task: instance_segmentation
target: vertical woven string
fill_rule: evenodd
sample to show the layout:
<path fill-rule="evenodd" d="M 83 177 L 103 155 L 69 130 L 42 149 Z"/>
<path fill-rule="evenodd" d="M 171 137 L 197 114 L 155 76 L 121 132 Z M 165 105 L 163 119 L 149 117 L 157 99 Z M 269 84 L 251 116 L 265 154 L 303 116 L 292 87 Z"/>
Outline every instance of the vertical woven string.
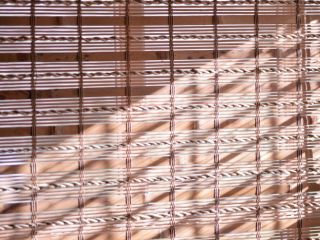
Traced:
<path fill-rule="evenodd" d="M 215 219 L 215 224 L 214 228 L 215 234 L 215 239 L 218 240 L 220 237 L 219 214 L 220 195 L 219 180 L 219 171 L 220 171 L 219 167 L 220 163 L 219 148 L 219 130 L 220 126 L 219 115 L 219 97 L 220 89 L 219 84 L 218 61 L 219 56 L 218 47 L 219 42 L 218 41 L 218 27 L 217 4 L 217 0 L 214 1 L 213 10 L 214 44 L 213 58 L 214 68 L 214 96 L 215 102 L 214 117 L 214 136 L 215 140 L 214 151 L 214 169 L 215 173 L 214 186 L 215 212 L 216 212 Z"/>
<path fill-rule="evenodd" d="M 82 17 L 81 0 L 78 0 L 77 5 L 77 20 L 78 42 L 78 53 L 77 58 L 78 62 L 79 80 L 79 89 L 78 93 L 79 99 L 79 131 L 78 129 L 79 135 L 79 150 L 78 167 L 80 183 L 78 199 L 79 217 L 80 224 L 78 236 L 79 240 L 84 240 L 83 226 L 84 228 L 84 214 L 83 212 L 85 203 L 84 202 L 84 159 L 83 132 L 84 134 L 83 117 L 83 97 L 84 93 L 83 86 L 83 67 L 82 44 Z"/>
<path fill-rule="evenodd" d="M 256 163 L 256 168 L 257 172 L 256 181 L 256 239 L 261 239 L 261 211 L 260 206 L 261 184 L 261 164 L 260 141 L 260 77 L 259 54 L 259 0 L 255 0 L 254 11 L 254 16 L 255 38 L 255 49 L 254 53 L 255 57 L 255 95 L 256 107 L 255 111 L 256 145 L 256 157 L 255 155 Z"/>
<path fill-rule="evenodd" d="M 132 142 L 131 133 L 131 121 L 132 123 L 131 114 L 131 93 L 131 70 L 130 47 L 130 0 L 126 0 L 125 13 L 125 23 L 126 45 L 126 51 L 125 55 L 126 65 L 126 89 L 127 103 L 126 126 L 126 175 L 127 179 L 126 184 L 126 198 L 125 196 L 126 208 L 127 219 L 126 230 L 126 239 L 129 240 L 132 238 L 131 221 L 131 183 L 130 185 L 131 177 L 131 140 Z"/>
<path fill-rule="evenodd" d="M 37 115 L 36 110 L 37 106 L 36 79 L 36 20 L 35 14 L 36 8 L 36 4 L 35 0 L 32 0 L 31 3 L 30 15 L 31 37 L 31 52 L 30 56 L 31 64 L 31 94 L 30 94 L 32 109 L 32 125 L 31 129 L 32 141 L 32 147 L 30 168 L 31 174 L 31 181 L 33 186 L 31 196 L 31 223 L 32 221 L 31 238 L 36 240 L 37 230 L 37 194 L 38 190 L 37 179 L 37 162 L 36 164 L 37 152 L 36 150 L 37 146 Z"/>
<path fill-rule="evenodd" d="M 297 123 L 297 148 L 296 152 L 297 160 L 297 193 L 298 215 L 297 225 L 298 233 L 298 239 L 301 240 L 302 238 L 302 214 L 303 202 L 302 193 L 303 187 L 301 169 L 302 171 L 302 163 L 303 151 L 302 146 L 304 141 L 303 138 L 302 118 L 303 108 L 302 103 L 303 99 L 302 92 L 303 87 L 302 70 L 301 72 L 302 66 L 302 48 L 301 43 L 302 45 L 301 30 L 301 6 L 304 2 L 301 0 L 296 0 L 296 24 L 297 40 L 296 57 L 297 55 L 298 74 L 296 83 L 297 99 L 297 115 L 296 119 Z"/>
<path fill-rule="evenodd" d="M 170 70 L 170 104 L 171 108 L 170 115 L 170 160 L 169 158 L 170 170 L 171 179 L 170 186 L 170 193 L 169 197 L 171 209 L 170 226 L 169 233 L 170 231 L 170 239 L 175 239 L 175 234 L 176 236 L 175 229 L 175 141 L 175 110 L 174 112 L 175 106 L 175 99 L 174 64 L 174 57 L 173 34 L 173 11 L 172 0 L 169 0 L 168 4 L 168 8 L 169 40 L 169 48 Z"/>

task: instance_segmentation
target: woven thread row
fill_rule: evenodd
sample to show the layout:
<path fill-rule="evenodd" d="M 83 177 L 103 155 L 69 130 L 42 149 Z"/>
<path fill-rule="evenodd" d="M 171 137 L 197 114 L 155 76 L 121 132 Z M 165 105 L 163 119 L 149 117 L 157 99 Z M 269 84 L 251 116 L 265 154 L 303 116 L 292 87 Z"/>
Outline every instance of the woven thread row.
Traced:
<path fill-rule="evenodd" d="M 224 74 L 255 73 L 256 69 L 240 68 L 231 68 L 229 69 L 220 69 L 216 71 L 212 69 L 192 69 L 188 70 L 182 69 L 175 69 L 174 72 L 176 74 L 188 74 L 193 75 L 200 74 L 198 75 L 205 74 L 216 74 L 214 73 Z M 320 68 L 314 67 L 310 67 L 306 68 L 300 68 L 302 69 L 294 68 L 260 68 L 259 71 L 261 73 L 297 73 L 300 71 L 310 73 L 316 73 L 320 72 Z M 128 73 L 125 71 L 111 71 L 109 72 L 84 72 L 82 76 L 89 77 L 96 77 L 119 76 L 126 76 Z M 168 74 L 171 72 L 165 68 L 160 70 L 135 71 L 129 71 L 131 75 L 143 76 L 154 75 L 161 75 Z M 65 72 L 61 73 L 55 72 L 49 73 L 41 73 L 37 74 L 38 78 L 45 77 L 71 77 L 78 78 L 80 74 L 76 73 Z M 23 79 L 31 77 L 31 74 L 0 74 L 0 81 L 11 79 L 23 80 Z"/>
<path fill-rule="evenodd" d="M 278 169 L 272 170 L 268 169 L 259 172 L 255 170 L 241 170 L 226 172 L 222 172 L 214 173 L 198 174 L 186 176 L 175 176 L 174 181 L 179 182 L 188 182 L 203 181 L 212 179 L 216 179 L 218 177 L 223 177 L 227 178 L 232 177 L 253 177 L 257 175 L 257 174 L 271 176 L 287 177 L 291 175 L 296 174 L 299 172 L 301 176 L 313 175 L 314 176 L 320 174 L 320 168 L 312 167 L 314 168 L 308 168 L 304 170 L 294 169 Z M 53 189 L 62 189 L 69 188 L 80 187 L 82 183 L 80 182 L 65 182 L 61 183 L 52 183 L 42 184 L 40 183 L 36 186 L 27 184 L 19 186 L 4 186 L 0 187 L 0 192 L 5 193 L 16 193 L 18 192 L 35 190 L 36 191 L 41 191 Z M 110 186 L 122 184 L 125 184 L 129 181 L 125 180 L 113 180 L 102 179 L 98 180 L 94 180 L 84 181 L 83 184 L 84 187 L 97 186 Z M 170 183 L 172 178 L 163 176 L 158 176 L 156 177 L 134 178 L 130 179 L 130 183 L 156 183 L 163 182 Z"/>
<path fill-rule="evenodd" d="M 159 213 L 137 214 L 131 216 L 132 220 L 133 221 L 160 220 L 170 218 L 171 214 L 169 211 L 165 213 Z M 175 211 L 175 217 L 179 218 L 183 218 L 195 216 L 201 216 L 216 213 L 215 209 L 211 208 L 209 209 L 200 210 L 182 211 Z M 95 224 L 113 222 L 119 222 L 126 221 L 127 216 L 113 216 L 115 217 L 99 218 L 84 218 L 83 221 L 84 225 L 89 224 Z M 45 221 L 39 221 L 37 224 L 38 227 L 44 226 L 48 226 L 52 227 L 57 226 L 61 226 L 76 225 L 80 224 L 79 219 L 71 219 L 69 220 Z M 256 211 L 256 206 L 238 206 L 234 207 L 219 208 L 220 214 L 226 214 L 244 212 L 252 212 Z M 281 204 L 265 206 L 261 206 L 261 211 L 290 210 L 298 208 L 298 204 L 294 203 L 288 203 L 286 204 Z M 35 226 L 31 223 L 24 223 L 20 224 L 9 224 L 0 226 L 0 231 L 3 231 L 17 229 L 22 229 L 31 228 Z M 305 202 L 304 206 L 309 208 L 316 209 L 320 208 L 320 202 Z"/>
<path fill-rule="evenodd" d="M 281 34 L 277 35 L 273 34 L 259 34 L 259 39 L 266 40 L 264 39 L 281 40 L 293 40 L 298 38 L 298 34 Z M 125 37 L 116 36 L 104 37 L 94 36 L 96 37 L 80 37 L 86 43 L 101 41 L 103 42 L 114 41 L 126 41 Z M 172 39 L 179 40 L 194 40 L 213 39 L 216 37 L 212 34 L 205 34 L 199 35 L 192 34 L 190 35 L 174 35 Z M 75 42 L 79 40 L 79 37 L 68 37 L 62 36 L 56 37 L 43 35 L 34 39 L 37 41 L 54 41 L 52 42 L 60 41 Z M 255 35 L 251 34 L 218 34 L 217 37 L 218 39 L 233 40 L 242 39 L 246 40 L 255 38 Z M 156 36 L 129 36 L 129 39 L 135 41 L 144 41 L 168 40 L 170 36 L 166 35 L 160 35 Z M 32 37 L 25 35 L 15 37 L 0 37 L 0 43 L 14 43 L 19 42 L 30 41 Z M 307 39 L 320 39 L 320 34 L 310 34 L 312 33 L 303 35 Z"/>
<path fill-rule="evenodd" d="M 246 104 L 242 103 L 226 104 L 219 104 L 219 108 L 225 109 L 228 108 L 250 108 L 255 107 L 258 103 L 260 107 L 283 107 L 303 105 L 316 105 L 320 103 L 320 100 L 316 100 L 312 101 L 298 101 L 276 102 L 265 102 Z M 125 106 L 113 107 L 102 106 L 100 107 L 94 107 L 90 108 L 86 107 L 80 110 L 84 113 L 110 112 L 108 113 L 126 112 L 129 108 Z M 79 113 L 80 109 L 74 108 L 69 108 L 65 109 L 61 109 L 37 110 L 34 112 L 38 115 L 61 114 L 75 113 Z M 134 112 L 162 111 L 167 111 L 171 110 L 171 106 L 167 105 L 161 106 L 135 106 L 130 108 Z M 193 110 L 214 109 L 218 106 L 214 104 L 192 104 L 194 105 L 178 106 L 174 106 L 174 110 Z M 18 110 L 6 110 L 4 111 L 0 111 L 0 116 L 13 116 L 17 115 L 28 116 L 32 114 L 32 111 Z"/>

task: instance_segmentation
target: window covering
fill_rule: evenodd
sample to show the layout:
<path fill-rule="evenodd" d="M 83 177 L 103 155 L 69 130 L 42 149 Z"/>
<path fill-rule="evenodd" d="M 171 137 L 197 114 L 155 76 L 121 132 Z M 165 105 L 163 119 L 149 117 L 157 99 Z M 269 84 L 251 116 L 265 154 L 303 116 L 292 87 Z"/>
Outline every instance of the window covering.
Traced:
<path fill-rule="evenodd" d="M 320 0 L 1 0 L 0 6 L 0 239 L 163 239 L 189 240 L 234 239 L 319 239 L 320 230 L 319 217 L 320 200 L 319 187 L 319 148 L 320 132 L 318 120 L 320 102 L 319 79 Z"/>

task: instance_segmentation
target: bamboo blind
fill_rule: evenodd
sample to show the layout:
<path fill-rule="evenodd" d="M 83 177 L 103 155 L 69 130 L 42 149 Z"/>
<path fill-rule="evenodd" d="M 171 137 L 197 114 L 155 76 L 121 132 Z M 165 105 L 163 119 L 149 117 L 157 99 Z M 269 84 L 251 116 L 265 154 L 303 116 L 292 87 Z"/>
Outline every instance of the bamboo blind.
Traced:
<path fill-rule="evenodd" d="M 0 239 L 123 239 L 132 240 L 160 239 L 192 240 L 262 239 L 285 240 L 320 239 L 319 147 L 320 131 L 318 120 L 320 101 L 319 83 L 320 71 L 320 0 L 0 0 Z"/>

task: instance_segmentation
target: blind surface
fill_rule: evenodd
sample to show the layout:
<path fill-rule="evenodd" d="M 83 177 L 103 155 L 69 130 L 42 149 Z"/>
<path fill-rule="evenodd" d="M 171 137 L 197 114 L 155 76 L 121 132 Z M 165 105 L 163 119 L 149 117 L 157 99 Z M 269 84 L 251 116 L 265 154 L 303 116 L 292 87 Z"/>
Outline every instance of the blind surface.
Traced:
<path fill-rule="evenodd" d="M 320 71 L 320 0 L 75 0 L 1 0 L 0 8 L 0 239 L 117 239 L 136 240 L 156 239 L 197 240 L 260 239 L 287 240 L 320 239 L 319 151 L 320 131 L 318 120 L 320 101 L 319 83 Z"/>

